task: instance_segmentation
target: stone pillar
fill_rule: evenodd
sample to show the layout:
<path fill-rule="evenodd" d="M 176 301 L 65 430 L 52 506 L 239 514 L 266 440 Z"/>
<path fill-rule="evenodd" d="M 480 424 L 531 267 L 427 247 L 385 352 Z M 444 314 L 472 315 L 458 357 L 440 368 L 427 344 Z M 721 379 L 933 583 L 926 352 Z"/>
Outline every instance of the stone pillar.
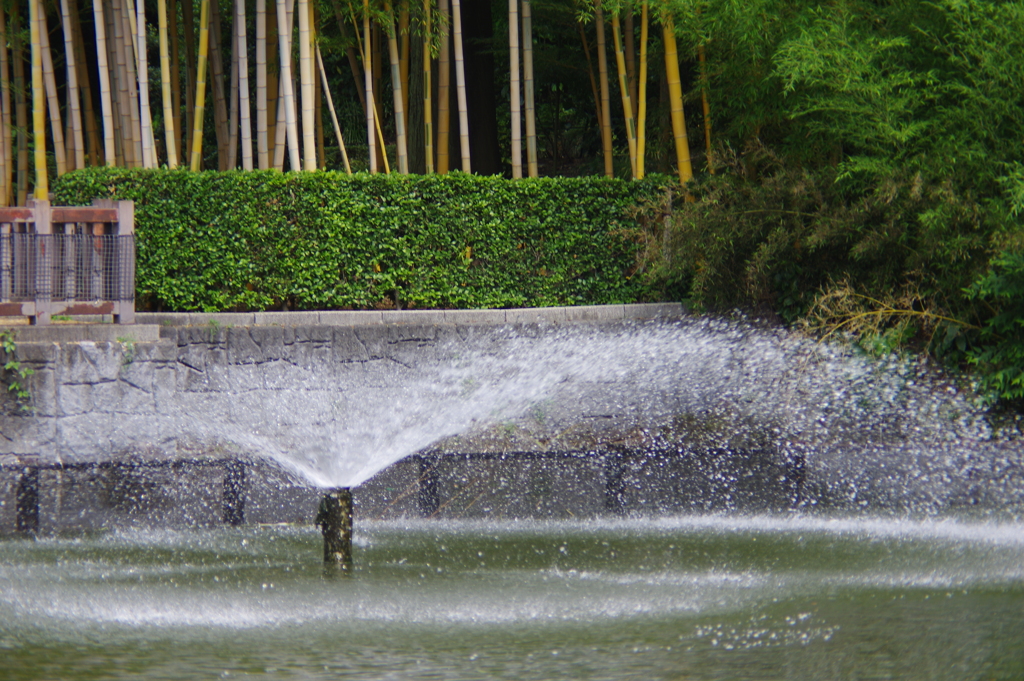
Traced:
<path fill-rule="evenodd" d="M 321 529 L 324 541 L 324 562 L 328 565 L 335 565 L 349 571 L 352 566 L 352 540 L 353 506 L 351 488 L 336 488 L 328 491 L 321 500 L 316 519 L 316 523 Z"/>

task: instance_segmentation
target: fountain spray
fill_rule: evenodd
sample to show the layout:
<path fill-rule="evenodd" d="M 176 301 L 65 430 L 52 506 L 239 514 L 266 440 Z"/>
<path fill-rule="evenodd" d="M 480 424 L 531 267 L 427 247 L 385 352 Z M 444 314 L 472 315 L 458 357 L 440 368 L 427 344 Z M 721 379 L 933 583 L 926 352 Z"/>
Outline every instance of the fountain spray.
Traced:
<path fill-rule="evenodd" d="M 353 509 L 351 488 L 346 487 L 329 489 L 321 500 L 316 517 L 315 524 L 320 527 L 324 541 L 324 565 L 337 566 L 346 571 L 352 568 L 352 527 Z"/>

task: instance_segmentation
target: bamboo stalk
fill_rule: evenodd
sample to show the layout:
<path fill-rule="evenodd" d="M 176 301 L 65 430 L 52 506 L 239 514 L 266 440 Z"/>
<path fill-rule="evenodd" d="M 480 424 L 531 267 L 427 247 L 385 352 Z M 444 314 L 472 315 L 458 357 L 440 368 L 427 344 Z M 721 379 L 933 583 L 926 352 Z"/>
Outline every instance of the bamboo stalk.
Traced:
<path fill-rule="evenodd" d="M 321 77 L 323 89 L 326 96 L 333 127 L 337 138 L 345 169 L 347 174 L 351 175 L 352 173 L 348 155 L 336 113 L 319 46 L 316 46 L 316 58 L 319 72 Z"/>
<path fill-rule="evenodd" d="M 451 40 L 450 31 L 446 30 L 440 42 L 440 47 L 438 57 L 438 88 L 437 155 L 436 172 L 444 174 L 449 171 L 450 134 L 450 97 L 451 59 L 450 48 Z M 438 13 L 441 21 L 445 23 L 446 29 L 451 26 L 448 0 L 439 0 Z"/>
<path fill-rule="evenodd" d="M 253 170 L 252 136 L 250 108 L 250 94 L 248 74 L 248 63 L 245 0 L 236 0 L 236 19 L 237 65 L 240 121 L 241 129 L 241 146 L 242 166 L 244 170 Z"/>
<path fill-rule="evenodd" d="M 116 162 L 114 135 L 113 108 L 107 58 L 107 46 L 104 13 L 102 7 L 102 0 L 93 0 L 94 19 L 96 34 L 99 70 L 101 109 L 103 122 L 104 140 L 104 161 L 107 166 L 114 166 Z"/>
<path fill-rule="evenodd" d="M 595 0 L 595 20 L 597 40 L 600 94 L 601 100 L 601 132 L 605 171 L 606 177 L 614 177 L 614 169 L 610 109 L 610 91 L 608 80 L 604 17 L 600 0 Z"/>
<path fill-rule="evenodd" d="M 409 77 L 411 44 L 409 0 L 400 0 L 399 8 L 398 31 L 396 38 L 400 39 L 400 55 L 399 60 L 401 88 L 403 96 L 403 109 L 408 119 L 409 105 Z"/>
<path fill-rule="evenodd" d="M 460 0 L 451 0 L 456 73 L 456 82 L 460 132 L 460 146 L 462 166 L 462 172 L 471 173 L 471 165 L 469 139 L 469 126 L 462 34 L 461 8 Z"/>
<path fill-rule="evenodd" d="M 76 51 L 74 45 L 74 33 L 72 25 L 68 0 L 60 0 L 60 4 L 65 46 L 65 56 L 67 72 L 67 107 L 72 131 L 73 143 L 73 149 L 71 169 L 85 168 L 85 149 L 77 74 Z"/>
<path fill-rule="evenodd" d="M 170 44 L 170 70 L 172 121 L 174 128 L 174 136 L 176 157 L 179 163 L 183 160 L 185 145 L 181 117 L 182 101 L 180 63 L 180 42 L 178 28 L 176 0 L 171 0 L 167 8 L 168 16 L 168 29 Z"/>
<path fill-rule="evenodd" d="M 178 164 L 174 106 L 172 94 L 171 79 L 170 53 L 168 41 L 168 17 L 166 0 L 158 0 L 158 27 L 160 46 L 161 85 L 162 91 L 164 125 L 167 165 L 171 169 L 176 168 Z"/>
<path fill-rule="evenodd" d="M 229 102 L 227 160 L 226 165 L 228 169 L 237 169 L 238 161 L 239 119 L 239 68 L 238 59 L 239 53 L 237 41 L 237 32 L 233 22 L 231 30 L 231 44 L 229 74 Z"/>
<path fill-rule="evenodd" d="M 0 140 L 3 144 L 2 157 L 3 167 L 0 173 L 0 205 L 10 205 L 12 198 L 13 165 L 14 157 L 13 150 L 11 89 L 9 65 L 9 57 L 7 49 L 8 41 L 5 12 L 4 8 L 0 5 L 0 124 L 2 124 L 2 134 Z"/>
<path fill-rule="evenodd" d="M 141 130 L 143 155 L 143 167 L 148 168 L 156 168 L 156 163 L 150 107 L 148 80 L 148 62 L 146 32 L 146 21 L 144 12 L 145 4 L 144 0 L 139 0 L 136 4 L 138 38 L 137 43 Z"/>
<path fill-rule="evenodd" d="M 201 0 L 199 26 L 200 30 L 196 76 L 195 111 L 193 118 L 194 129 L 191 136 L 192 142 L 190 165 L 191 171 L 197 172 L 201 169 L 202 153 L 203 125 L 205 112 L 206 78 L 209 41 L 209 0 Z"/>
<path fill-rule="evenodd" d="M 22 37 L 22 24 L 17 12 L 17 4 L 11 4 L 10 9 L 10 36 L 12 61 L 14 69 L 14 119 L 17 126 L 17 174 L 16 201 L 18 206 L 24 206 L 29 197 L 29 106 L 26 100 L 25 73 L 25 47 Z"/>
<path fill-rule="evenodd" d="M 29 7 L 31 46 L 33 132 L 35 175 L 34 194 L 35 200 L 48 200 L 48 179 L 46 157 L 45 114 L 45 101 L 41 36 L 41 0 L 29 0 Z"/>
<path fill-rule="evenodd" d="M 107 34 L 110 38 L 108 42 L 108 63 L 112 65 L 112 95 L 115 114 L 113 131 L 114 136 L 117 165 L 127 167 L 132 165 L 129 160 L 130 151 L 125 151 L 126 146 L 130 146 L 130 117 L 126 118 L 127 114 L 127 105 L 121 92 L 121 87 L 125 80 L 119 57 L 122 45 L 118 32 L 116 28 L 120 23 L 120 11 L 114 0 L 109 0 L 108 5 L 109 10 L 106 14 Z"/>
<path fill-rule="evenodd" d="M 291 61 L 291 35 L 294 12 L 291 0 L 277 0 L 277 15 L 279 30 L 279 56 L 281 63 L 281 87 L 283 91 L 286 136 L 291 170 L 296 171 L 302 169 L 299 150 Z"/>
<path fill-rule="evenodd" d="M 422 65 L 423 69 L 424 115 L 425 172 L 431 175 L 434 171 L 433 124 L 432 84 L 431 79 L 432 68 L 431 63 L 431 50 L 430 45 L 432 34 L 432 17 L 430 0 L 423 0 L 423 12 L 425 29 L 422 43 L 423 47 Z"/>
<path fill-rule="evenodd" d="M 638 120 L 637 125 L 637 179 L 642 179 L 645 174 L 645 156 L 647 105 L 647 86 L 648 58 L 647 53 L 649 24 L 648 7 L 648 0 L 642 0 L 641 13 L 640 61 L 639 65 L 637 105 Z"/>
<path fill-rule="evenodd" d="M 638 99 L 636 52 L 635 39 L 634 9 L 631 2 L 627 2 L 623 6 L 625 13 L 623 20 L 623 37 L 628 85 L 631 103 L 633 107 L 632 113 L 635 120 L 637 113 L 637 97 Z"/>
<path fill-rule="evenodd" d="M 527 160 L 528 177 L 538 177 L 539 172 L 538 165 L 535 100 L 534 87 L 533 50 L 531 0 L 522 0 L 522 27 L 524 84 L 525 96 L 525 113 Z"/>
<path fill-rule="evenodd" d="M 399 162 L 399 174 L 408 174 L 408 156 L 404 102 L 405 98 L 402 87 L 401 68 L 393 10 L 388 2 L 385 2 L 385 13 L 388 18 L 388 46 L 392 85 L 396 129 L 398 164 Z"/>
<path fill-rule="evenodd" d="M 364 39 L 362 52 L 363 56 L 364 86 L 366 94 L 366 116 L 369 169 L 371 174 L 378 173 L 375 132 L 375 107 L 373 92 L 373 69 L 371 51 L 371 36 L 369 6 L 369 0 L 363 0 L 363 23 Z"/>
<path fill-rule="evenodd" d="M 316 145 L 316 158 L 320 169 L 326 170 L 325 139 L 323 120 L 323 107 L 322 90 L 320 80 L 317 76 L 316 55 L 317 39 L 317 28 L 319 24 L 319 15 L 316 2 L 312 0 L 309 4 L 310 24 L 310 48 L 312 56 L 311 65 L 311 77 L 314 87 L 314 95 L 313 99 Z"/>
<path fill-rule="evenodd" d="M 225 90 L 224 75 L 223 51 L 221 43 L 221 29 L 219 5 L 219 0 L 210 0 L 211 4 L 210 11 L 210 61 L 214 111 L 214 119 L 218 150 L 218 168 L 223 171 L 228 168 L 230 137 L 228 106 L 228 94 Z"/>
<path fill-rule="evenodd" d="M 197 56 L 195 33 L 195 25 L 193 7 L 194 0 L 181 0 L 183 27 L 185 43 L 186 83 L 185 95 L 186 127 L 185 143 L 186 155 L 190 154 L 193 144 L 193 137 L 195 126 L 193 118 L 196 107 L 195 94 L 197 90 L 196 62 Z"/>
<path fill-rule="evenodd" d="M 511 135 L 511 154 L 512 176 L 514 180 L 523 178 L 522 157 L 522 118 L 520 101 L 521 89 L 520 65 L 519 24 L 518 0 L 508 0 L 508 24 L 510 67 L 510 101 Z"/>
<path fill-rule="evenodd" d="M 665 49 L 666 72 L 671 106 L 671 119 L 677 159 L 677 167 L 681 185 L 685 185 L 693 176 L 690 154 L 686 131 L 676 42 L 673 22 L 671 16 L 667 13 L 662 13 L 663 38 Z"/>
<path fill-rule="evenodd" d="M 74 46 L 78 84 L 84 106 L 84 116 L 85 132 L 88 143 L 87 147 L 88 163 L 94 166 L 100 165 L 100 151 L 102 144 L 93 103 L 93 94 L 84 45 L 84 39 L 81 27 L 81 22 L 76 2 L 72 2 L 70 6 L 72 30 L 74 34 Z"/>
<path fill-rule="evenodd" d="M 278 50 L 273 48 L 278 42 L 277 38 L 278 34 L 276 9 L 271 8 L 267 13 L 267 74 L 266 78 L 267 102 L 267 125 L 268 153 L 271 145 L 271 141 L 276 140 L 276 114 L 278 107 L 279 96 L 278 77 L 279 71 Z"/>
<path fill-rule="evenodd" d="M 57 175 L 61 176 L 67 172 L 67 160 L 63 126 L 49 41 L 47 23 L 44 9 L 42 5 L 42 0 L 38 0 L 37 15 L 42 66 L 43 71 L 42 76 L 50 122 L 51 133 L 54 145 L 54 154 L 56 163 Z"/>
<path fill-rule="evenodd" d="M 17 4 L 12 4 L 11 9 L 11 22 L 12 62 L 14 69 L 14 90 L 16 98 L 15 107 L 18 136 L 17 143 L 17 181 L 16 196 L 18 205 L 25 205 L 27 197 L 29 166 L 27 137 L 29 132 L 28 107 L 26 99 L 24 64 L 24 50 Z"/>
<path fill-rule="evenodd" d="M 315 121 L 314 123 L 314 89 L 312 75 L 312 56 L 310 46 L 310 29 L 309 6 L 308 0 L 298 0 L 299 48 L 299 73 L 301 94 L 302 114 L 303 155 L 302 163 L 305 171 L 316 171 Z"/>
<path fill-rule="evenodd" d="M 633 114 L 634 106 L 631 100 L 628 78 L 622 44 L 619 18 L 616 13 L 612 18 L 613 36 L 620 93 L 626 127 L 628 148 L 630 158 L 631 174 L 633 178 L 637 178 L 636 143 L 636 126 Z"/>
<path fill-rule="evenodd" d="M 267 35 L 266 12 L 266 0 L 256 0 L 256 43 L 255 47 L 256 57 L 256 97 L 257 165 L 260 170 L 268 170 L 270 163 L 268 129 L 267 72 Z"/>
<path fill-rule="evenodd" d="M 129 69 L 129 59 L 127 54 L 125 9 L 121 0 L 113 0 L 112 14 L 114 41 L 113 48 L 116 54 L 117 64 L 116 74 L 119 88 L 118 97 L 118 107 L 120 111 L 122 150 L 125 165 L 131 167 L 139 167 L 141 163 L 141 135 L 136 135 L 138 122 L 137 103 L 137 93 L 132 91 L 135 80 Z"/>

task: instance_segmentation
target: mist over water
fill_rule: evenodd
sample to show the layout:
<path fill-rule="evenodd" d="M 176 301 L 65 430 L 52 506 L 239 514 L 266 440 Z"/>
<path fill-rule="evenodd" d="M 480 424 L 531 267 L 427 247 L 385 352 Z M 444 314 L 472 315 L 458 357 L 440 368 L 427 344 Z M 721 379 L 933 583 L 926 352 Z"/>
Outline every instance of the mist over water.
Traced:
<path fill-rule="evenodd" d="M 176 434 L 228 443 L 239 451 L 268 456 L 315 486 L 355 486 L 397 461 L 455 435 L 485 444 L 507 433 L 527 434 L 544 443 L 570 431 L 587 435 L 576 439 L 596 451 L 609 442 L 641 449 L 669 446 L 742 450 L 772 448 L 782 457 L 800 456 L 805 461 L 809 493 L 849 506 L 884 506 L 923 511 L 950 506 L 1020 504 L 1024 481 L 1019 442 L 992 430 L 984 409 L 952 380 L 922 364 L 898 358 L 878 359 L 859 356 L 847 347 L 820 343 L 780 329 L 706 317 L 669 324 L 509 328 L 484 332 L 471 328 L 432 337 L 398 339 L 387 358 L 342 362 L 327 353 L 303 365 L 285 362 L 208 368 L 210 375 L 222 370 L 220 392 L 190 393 L 178 404 Z"/>

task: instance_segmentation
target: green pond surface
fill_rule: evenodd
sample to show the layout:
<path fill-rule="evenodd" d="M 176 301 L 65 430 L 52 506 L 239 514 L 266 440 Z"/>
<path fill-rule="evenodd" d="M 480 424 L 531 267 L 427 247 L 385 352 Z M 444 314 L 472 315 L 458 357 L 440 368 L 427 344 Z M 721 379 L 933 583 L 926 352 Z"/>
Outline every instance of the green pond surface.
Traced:
<path fill-rule="evenodd" d="M 1016 520 L 841 518 L 794 516 L 688 516 L 572 522 L 454 521 L 358 522 L 354 568 L 350 575 L 324 573 L 319 534 L 311 528 L 285 526 L 189 530 L 133 530 L 81 536 L 0 540 L 0 679 L 331 679 L 923 679 L 1024 679 L 1024 525 Z"/>

